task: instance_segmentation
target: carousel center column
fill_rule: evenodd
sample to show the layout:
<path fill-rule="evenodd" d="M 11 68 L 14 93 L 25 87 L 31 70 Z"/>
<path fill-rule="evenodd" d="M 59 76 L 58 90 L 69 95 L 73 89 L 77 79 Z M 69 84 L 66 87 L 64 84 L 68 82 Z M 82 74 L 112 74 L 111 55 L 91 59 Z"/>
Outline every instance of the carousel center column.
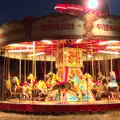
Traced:
<path fill-rule="evenodd" d="M 71 79 L 76 75 L 80 75 L 82 71 L 81 72 L 81 67 L 83 67 L 82 54 L 82 50 L 80 48 L 66 47 L 63 49 L 64 48 L 59 48 L 59 50 L 56 54 L 56 68 L 58 69 L 57 73 L 58 77 L 60 77 L 63 83 L 64 82 L 69 82 L 67 81 Z"/>

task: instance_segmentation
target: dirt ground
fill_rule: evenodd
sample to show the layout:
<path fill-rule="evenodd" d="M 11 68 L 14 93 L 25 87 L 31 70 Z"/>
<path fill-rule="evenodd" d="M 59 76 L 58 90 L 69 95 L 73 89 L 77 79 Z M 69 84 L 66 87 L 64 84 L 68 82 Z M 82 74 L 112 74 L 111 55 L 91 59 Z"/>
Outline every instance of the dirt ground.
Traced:
<path fill-rule="evenodd" d="M 12 113 L 0 112 L 0 120 L 120 120 L 120 111 L 113 111 L 112 112 L 98 113 L 87 114 L 89 113 L 84 114 L 86 113 L 82 114 L 84 113 L 75 114 L 55 115 L 51 114 L 47 115 L 35 115 L 29 114 L 25 115 L 27 114 Z"/>

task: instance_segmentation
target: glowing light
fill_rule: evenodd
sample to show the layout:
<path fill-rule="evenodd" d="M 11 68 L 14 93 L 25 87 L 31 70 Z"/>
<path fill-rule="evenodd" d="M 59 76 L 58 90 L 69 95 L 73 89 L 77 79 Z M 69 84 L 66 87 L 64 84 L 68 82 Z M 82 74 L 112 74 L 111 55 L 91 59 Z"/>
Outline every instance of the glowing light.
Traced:
<path fill-rule="evenodd" d="M 34 50 L 32 49 L 27 49 L 23 50 L 8 50 L 8 53 L 14 53 L 27 52 L 32 52 Z"/>
<path fill-rule="evenodd" d="M 92 57 L 92 55 L 87 55 L 88 57 Z"/>
<path fill-rule="evenodd" d="M 46 53 L 42 52 L 38 52 L 40 53 L 32 54 L 27 55 L 30 57 L 35 56 L 44 55 Z"/>
<path fill-rule="evenodd" d="M 105 48 L 110 49 L 120 49 L 120 46 L 108 46 Z"/>
<path fill-rule="evenodd" d="M 53 9 L 68 9 L 66 8 L 61 6 L 57 6 Z"/>
<path fill-rule="evenodd" d="M 89 0 L 88 5 L 89 8 L 94 9 L 98 8 L 98 0 Z"/>
<path fill-rule="evenodd" d="M 115 40 L 111 40 L 111 41 L 100 42 L 99 45 L 104 45 L 116 43 L 120 42 L 120 41 Z"/>
<path fill-rule="evenodd" d="M 53 42 L 49 40 L 41 40 L 41 42 L 43 42 L 47 44 L 52 44 Z"/>
<path fill-rule="evenodd" d="M 114 54 L 118 55 L 119 53 L 120 52 L 110 51 L 106 51 L 100 50 L 97 52 L 105 54 Z"/>
<path fill-rule="evenodd" d="M 78 11 L 80 14 L 81 10 L 83 12 L 89 12 L 90 11 L 94 13 L 94 14 L 101 15 L 99 16 L 103 15 L 107 15 L 108 14 L 104 14 L 100 12 L 94 12 L 92 10 L 84 8 L 84 7 L 79 5 L 65 4 L 57 4 L 55 8 L 57 12 L 58 11 L 63 13 L 67 13 L 66 12 L 70 14 L 71 14 L 71 11 L 78 15 Z M 88 6 L 89 8 L 94 9 L 96 9 L 94 7 L 96 6 L 97 9 L 99 6 L 98 0 L 89 0 Z M 91 8 L 91 6 L 95 6 L 93 7 Z M 68 11 L 63 11 L 66 10 Z"/>
<path fill-rule="evenodd" d="M 78 39 L 77 41 L 76 39 L 76 43 L 80 43 L 83 39 Z"/>
<path fill-rule="evenodd" d="M 29 48 L 33 48 L 33 45 L 23 44 L 10 44 L 7 46 L 16 47 L 24 47 Z"/>

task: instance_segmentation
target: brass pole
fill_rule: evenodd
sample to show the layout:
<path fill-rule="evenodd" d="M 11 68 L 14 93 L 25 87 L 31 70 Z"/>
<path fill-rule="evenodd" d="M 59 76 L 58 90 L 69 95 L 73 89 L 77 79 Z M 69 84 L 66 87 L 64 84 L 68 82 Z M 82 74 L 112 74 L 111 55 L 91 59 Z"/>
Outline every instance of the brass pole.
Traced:
<path fill-rule="evenodd" d="M 107 78 L 109 75 L 109 62 L 108 55 L 106 55 L 106 59 L 107 67 L 106 66 L 107 70 L 106 68 L 107 74 Z"/>
<path fill-rule="evenodd" d="M 98 55 L 98 72 L 102 71 L 100 69 L 100 63 L 99 52 Z"/>
<path fill-rule="evenodd" d="M 51 70 L 53 73 L 53 59 L 52 61 L 53 55 L 53 43 L 52 45 L 51 48 L 52 46 L 51 55 Z"/>
<path fill-rule="evenodd" d="M 88 73 L 88 62 L 87 64 L 88 60 L 88 43 L 86 38 L 86 73 Z M 88 92 L 88 79 L 86 80 L 87 82 L 87 94 Z M 87 97 L 87 102 L 89 102 L 88 98 L 88 94 Z"/>
<path fill-rule="evenodd" d="M 26 79 L 26 55 L 24 54 L 25 59 L 24 60 L 24 83 Z"/>
<path fill-rule="evenodd" d="M 35 57 L 36 59 L 35 52 L 36 54 L 35 47 L 35 41 L 33 41 L 33 55 L 32 59 L 33 57 L 32 66 L 32 72 L 35 77 L 36 75 L 36 64 Z"/>
<path fill-rule="evenodd" d="M 44 81 L 46 81 L 46 55 L 44 55 Z"/>
<path fill-rule="evenodd" d="M 4 82 L 6 82 L 5 77 L 5 73 L 6 71 L 5 66 L 6 62 L 5 53 L 4 55 L 3 58 L 4 56 L 3 69 L 3 76 L 2 77 L 3 79 L 2 84 L 3 82 L 2 87 L 2 103 L 4 100 L 5 88 L 6 83 Z"/>
<path fill-rule="evenodd" d="M 91 49 L 92 61 L 92 74 L 93 78 L 95 78 L 94 73 L 94 65 L 93 60 L 94 62 L 93 57 L 93 53 L 92 42 L 91 43 Z"/>
<path fill-rule="evenodd" d="M 20 51 L 20 55 L 19 66 L 19 78 L 21 84 L 21 58 L 22 56 Z M 20 49 L 21 51 L 21 48 Z"/>
<path fill-rule="evenodd" d="M 113 70 L 113 65 L 112 54 L 110 56 L 110 66 L 112 72 Z"/>

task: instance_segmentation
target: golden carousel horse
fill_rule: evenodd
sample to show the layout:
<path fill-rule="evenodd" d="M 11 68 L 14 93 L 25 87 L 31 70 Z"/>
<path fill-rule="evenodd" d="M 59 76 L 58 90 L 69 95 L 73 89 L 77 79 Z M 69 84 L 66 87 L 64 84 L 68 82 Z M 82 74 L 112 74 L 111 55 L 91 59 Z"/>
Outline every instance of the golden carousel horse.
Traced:
<path fill-rule="evenodd" d="M 5 91 L 5 95 L 7 98 L 11 98 L 10 97 L 12 93 L 12 88 L 11 90 L 12 87 L 11 82 L 10 73 L 8 73 L 8 78 L 5 82 L 5 87 L 6 87 Z"/>
<path fill-rule="evenodd" d="M 80 77 L 82 78 L 79 78 L 79 84 L 78 85 L 80 90 L 78 91 L 81 91 L 80 95 L 82 92 L 82 98 L 81 96 L 82 101 L 95 101 L 94 94 L 93 96 L 92 89 L 94 88 L 94 84 L 92 76 L 88 73 L 85 73 L 85 74 Z"/>
<path fill-rule="evenodd" d="M 27 78 L 28 82 L 31 88 L 32 87 L 34 86 L 35 78 L 33 74 L 29 74 L 29 76 Z"/>
<path fill-rule="evenodd" d="M 36 97 L 37 100 L 44 100 L 47 94 L 47 87 L 45 82 L 43 81 L 45 80 L 39 80 L 35 85 L 32 91 L 33 95 L 32 93 L 33 97 Z"/>
<path fill-rule="evenodd" d="M 29 74 L 29 77 L 28 75 L 27 80 L 29 85 L 29 89 L 32 89 L 28 92 L 30 92 L 29 95 L 31 94 L 33 100 L 35 97 L 38 101 L 38 98 L 40 101 L 41 98 L 39 97 L 44 96 L 46 96 L 47 92 L 47 88 L 46 84 L 43 80 L 39 80 L 37 83 L 34 76 L 33 75 L 33 74 Z M 44 98 L 45 97 L 43 97 L 43 98 Z"/>
<path fill-rule="evenodd" d="M 93 78 L 89 73 L 85 73 L 84 78 L 85 80 L 86 78 L 87 85 L 89 89 L 95 88 L 94 87 L 95 83 L 93 82 Z"/>
<path fill-rule="evenodd" d="M 85 76 L 84 76 L 87 81 L 87 85 L 89 90 L 92 91 L 93 95 L 96 100 L 101 100 L 102 98 L 102 96 L 107 96 L 107 94 L 108 94 L 106 89 L 104 85 L 103 86 L 102 82 L 98 81 L 99 82 L 94 82 L 92 76 L 90 74 L 86 73 Z"/>
<path fill-rule="evenodd" d="M 45 80 L 40 80 L 36 83 L 35 88 L 39 90 L 43 93 L 46 94 L 47 92 L 47 87 L 45 82 L 43 81 Z"/>
<path fill-rule="evenodd" d="M 53 72 L 49 72 L 46 76 L 46 84 L 48 88 L 53 88 L 57 83 L 61 81 L 59 77 L 55 74 Z"/>

